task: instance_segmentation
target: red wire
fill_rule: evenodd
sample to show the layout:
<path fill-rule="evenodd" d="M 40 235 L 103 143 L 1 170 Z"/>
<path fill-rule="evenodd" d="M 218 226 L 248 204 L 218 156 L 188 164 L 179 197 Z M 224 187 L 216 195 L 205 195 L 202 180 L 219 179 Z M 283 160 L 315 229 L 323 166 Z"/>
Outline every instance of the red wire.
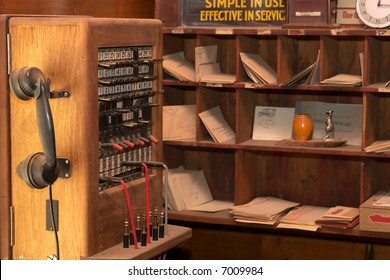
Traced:
<path fill-rule="evenodd" d="M 148 172 L 148 168 L 146 164 L 145 163 L 141 163 L 145 171 L 145 183 L 146 201 L 146 218 L 147 238 L 147 242 L 150 243 L 150 225 L 149 206 L 149 183 Z"/>
<path fill-rule="evenodd" d="M 134 240 L 134 243 L 135 249 L 138 249 L 138 243 L 136 233 L 133 216 L 131 202 L 130 197 L 128 192 L 127 187 L 124 181 L 121 178 L 120 183 L 122 184 L 126 197 L 127 204 L 128 208 L 129 216 L 131 224 L 132 231 Z"/>

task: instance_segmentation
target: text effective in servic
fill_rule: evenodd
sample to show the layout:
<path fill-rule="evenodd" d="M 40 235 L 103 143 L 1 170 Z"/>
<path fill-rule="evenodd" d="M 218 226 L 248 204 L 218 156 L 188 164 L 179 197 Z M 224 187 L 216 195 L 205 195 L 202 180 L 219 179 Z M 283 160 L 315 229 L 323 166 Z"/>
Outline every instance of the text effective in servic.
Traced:
<path fill-rule="evenodd" d="M 283 8 L 285 7 L 284 2 L 284 0 L 230 0 L 205 0 L 205 8 L 209 9 L 210 8 L 239 8 L 243 9 L 248 8 Z"/>

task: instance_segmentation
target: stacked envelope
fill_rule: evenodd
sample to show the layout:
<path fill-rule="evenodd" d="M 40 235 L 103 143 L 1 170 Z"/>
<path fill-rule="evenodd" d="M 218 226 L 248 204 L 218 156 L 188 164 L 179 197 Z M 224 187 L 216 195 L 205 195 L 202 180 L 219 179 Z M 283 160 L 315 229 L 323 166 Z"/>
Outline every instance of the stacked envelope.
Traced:
<path fill-rule="evenodd" d="M 276 74 L 275 70 L 270 67 L 259 55 L 255 54 L 243 53 L 241 51 L 240 56 L 244 68 L 247 74 L 253 82 L 263 84 L 272 84 L 276 83 Z"/>
<path fill-rule="evenodd" d="M 261 224 L 274 225 L 282 215 L 291 209 L 300 204 L 298 203 L 289 201 L 273 197 L 257 197 L 246 204 L 235 206 L 232 208 L 231 213 L 235 221 L 245 223 L 252 223 Z"/>

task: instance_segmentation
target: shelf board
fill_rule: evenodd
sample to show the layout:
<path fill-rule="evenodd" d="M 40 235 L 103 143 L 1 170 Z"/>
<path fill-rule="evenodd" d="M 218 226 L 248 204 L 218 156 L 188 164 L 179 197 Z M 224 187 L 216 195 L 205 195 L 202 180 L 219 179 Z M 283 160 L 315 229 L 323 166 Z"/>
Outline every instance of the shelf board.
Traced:
<path fill-rule="evenodd" d="M 237 144 L 224 144 L 216 143 L 209 141 L 201 141 L 197 142 L 193 141 L 172 141 L 174 140 L 164 141 L 165 145 L 177 146 L 181 146 L 201 148 L 212 148 L 240 150 L 265 151 L 275 152 L 296 153 L 322 154 L 327 155 L 355 156 L 360 157 L 364 156 L 368 156 L 368 154 L 361 150 L 361 146 L 344 145 L 339 147 L 325 148 L 302 147 L 280 146 L 275 145 L 279 141 L 263 140 L 251 140 L 253 139 Z M 374 156 L 378 156 L 377 154 Z"/>
<path fill-rule="evenodd" d="M 359 27 L 350 27 L 322 28 L 317 28 L 293 27 L 267 26 L 247 27 L 243 28 L 239 27 L 197 27 L 177 26 L 175 27 L 163 27 L 163 34 L 173 34 L 177 35 L 184 34 L 213 35 L 271 35 L 275 36 L 277 35 L 281 36 L 285 35 L 292 36 L 300 36 L 304 35 L 311 36 L 390 36 L 390 29 L 379 29 Z"/>
<path fill-rule="evenodd" d="M 132 246 L 129 248 L 123 248 L 122 244 L 117 245 L 99 253 L 91 256 L 82 258 L 82 259 L 87 260 L 146 260 L 151 259 L 171 249 L 180 245 L 192 237 L 192 229 L 190 228 L 168 224 L 168 235 L 163 238 L 161 238 L 157 241 L 151 241 L 151 243 L 144 247 L 139 245 L 137 250 Z"/>
<path fill-rule="evenodd" d="M 251 139 L 237 144 L 222 144 L 204 140 L 204 141 L 173 140 L 165 140 L 164 145 L 200 148 L 225 149 L 238 150 L 246 150 L 272 152 L 294 153 L 326 155 L 344 156 L 348 156 L 370 158 L 390 158 L 390 153 L 366 153 L 360 146 L 344 145 L 337 147 L 329 147 L 325 148 L 309 147 L 280 146 L 275 144 L 279 141 L 269 140 L 255 140 Z"/>
<path fill-rule="evenodd" d="M 274 151 L 289 153 L 302 153 L 317 154 L 332 155 L 351 156 L 355 156 L 359 157 L 367 155 L 364 151 L 362 151 L 360 146 L 344 145 L 337 147 L 317 148 L 319 147 L 305 147 L 283 146 L 279 146 L 276 144 L 280 141 L 262 140 L 253 140 L 251 139 L 246 141 L 239 144 L 242 149 L 249 150 Z"/>
<path fill-rule="evenodd" d="M 340 92 L 345 93 L 350 93 L 354 94 L 366 92 L 369 93 L 383 93 L 390 92 L 390 88 L 382 88 L 366 86 L 362 87 L 342 87 L 334 86 L 312 85 L 303 85 L 283 86 L 283 87 L 278 84 L 264 84 L 254 83 L 250 81 L 240 81 L 233 84 L 209 83 L 201 83 L 197 82 L 181 81 L 173 79 L 164 79 L 164 85 L 167 86 L 197 87 L 239 88 L 248 89 L 262 90 L 291 91 L 301 91 L 321 93 L 322 92 L 325 94 L 334 93 L 340 95 Z"/>
<path fill-rule="evenodd" d="M 196 224 L 210 225 L 234 227 L 235 228 L 241 228 L 244 230 L 254 230 L 260 232 L 276 234 L 283 234 L 314 237 L 333 238 L 344 240 L 363 242 L 370 242 L 384 244 L 390 244 L 390 233 L 379 232 L 361 231 L 359 229 L 359 225 L 351 229 L 345 229 L 326 227 L 321 227 L 315 232 L 296 229 L 290 229 L 276 228 L 275 226 L 254 224 L 241 223 L 235 222 L 228 211 L 221 211 L 214 213 L 207 213 L 203 212 L 186 210 L 182 211 L 175 211 L 169 210 L 169 220 L 173 223 L 178 222 L 182 224 L 190 226 L 195 223 Z"/>

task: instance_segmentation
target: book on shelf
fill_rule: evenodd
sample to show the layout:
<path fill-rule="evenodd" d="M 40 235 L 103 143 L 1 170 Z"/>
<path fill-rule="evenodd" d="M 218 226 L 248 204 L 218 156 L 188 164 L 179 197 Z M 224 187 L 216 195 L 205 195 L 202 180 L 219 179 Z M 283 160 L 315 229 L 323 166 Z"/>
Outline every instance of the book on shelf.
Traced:
<path fill-rule="evenodd" d="M 170 209 L 179 211 L 188 210 L 208 212 L 215 212 L 230 209 L 233 207 L 233 202 L 214 200 L 209 188 L 207 181 L 202 170 L 188 170 L 181 167 L 174 169 L 170 169 L 168 173 L 168 186 L 163 186 L 168 188 L 167 192 L 168 194 L 167 201 Z"/>
<path fill-rule="evenodd" d="M 355 226 L 359 223 L 359 208 L 350 207 L 342 206 L 336 206 L 330 208 L 323 216 L 316 220 L 316 224 L 323 226 L 343 228 L 351 228 Z"/>
<path fill-rule="evenodd" d="M 162 128 L 163 136 L 163 140 L 196 140 L 196 105 L 172 105 L 170 106 L 163 106 L 163 130 Z"/>
<path fill-rule="evenodd" d="M 184 52 L 179 52 L 175 53 L 163 56 L 163 69 L 171 76 L 181 81 L 186 81 L 195 82 L 196 77 L 195 72 L 195 68 L 193 64 L 185 59 Z"/>
<path fill-rule="evenodd" d="M 288 138 L 291 138 L 292 130 L 292 120 L 293 122 L 295 108 L 285 107 L 276 107 L 260 106 L 256 106 L 255 109 L 254 121 L 253 126 L 252 139 L 257 140 L 280 140 Z"/>
<path fill-rule="evenodd" d="M 315 62 L 304 69 L 290 78 L 286 81 L 279 85 L 282 86 L 287 86 L 304 84 L 305 85 L 312 85 L 320 83 L 319 78 L 320 56 L 320 50 L 318 50 L 318 54 Z"/>
<path fill-rule="evenodd" d="M 273 197 L 257 197 L 248 203 L 240 205 L 234 206 L 231 211 L 233 218 L 236 222 L 247 223 L 254 223 L 259 224 L 274 225 L 283 214 L 293 208 L 300 204 L 298 203 L 289 201 Z"/>
<path fill-rule="evenodd" d="M 303 230 L 316 231 L 320 226 L 316 224 L 316 220 L 323 216 L 329 209 L 329 208 L 317 206 L 307 205 L 302 205 L 293 209 L 279 219 L 279 224 L 276 226 L 279 228 L 290 228 L 299 229 Z"/>
<path fill-rule="evenodd" d="M 217 107 L 199 113 L 199 116 L 204 125 L 214 141 L 217 143 L 231 143 L 229 144 L 235 143 L 235 137 L 236 137 L 235 133 L 226 121 L 219 106 L 215 106 Z"/>
<path fill-rule="evenodd" d="M 276 73 L 274 69 L 265 61 L 263 59 L 260 55 L 240 52 L 240 56 L 244 69 L 249 77 L 254 83 L 265 84 L 272 84 L 276 83 Z"/>

